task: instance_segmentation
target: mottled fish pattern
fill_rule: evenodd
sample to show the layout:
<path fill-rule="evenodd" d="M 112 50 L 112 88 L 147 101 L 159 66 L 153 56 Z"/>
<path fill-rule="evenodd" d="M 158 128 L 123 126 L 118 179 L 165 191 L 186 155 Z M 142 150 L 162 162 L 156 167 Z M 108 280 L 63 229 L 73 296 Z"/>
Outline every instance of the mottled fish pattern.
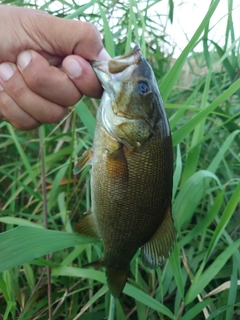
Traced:
<path fill-rule="evenodd" d="M 150 268 L 156 268 L 164 263 L 171 253 L 175 240 L 176 234 L 171 211 L 173 168 L 173 152 L 171 134 L 163 103 L 153 71 L 141 53 L 140 47 L 136 46 L 126 55 L 107 61 L 92 62 L 92 66 L 103 86 L 104 90 L 97 116 L 93 147 L 84 153 L 76 168 L 75 173 L 79 172 L 87 164 L 92 164 L 91 179 L 91 196 L 92 200 L 91 209 L 75 226 L 77 232 L 102 239 L 104 247 L 104 255 L 100 260 L 89 265 L 105 267 L 109 290 L 114 297 L 119 297 L 126 283 L 131 260 L 140 247 L 143 264 Z"/>

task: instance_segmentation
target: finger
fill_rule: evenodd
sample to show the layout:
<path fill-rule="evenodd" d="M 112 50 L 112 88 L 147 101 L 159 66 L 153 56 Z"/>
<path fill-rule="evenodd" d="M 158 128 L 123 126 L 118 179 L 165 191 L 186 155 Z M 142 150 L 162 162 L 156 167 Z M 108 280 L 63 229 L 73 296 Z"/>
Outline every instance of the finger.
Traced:
<path fill-rule="evenodd" d="M 23 110 L 31 116 L 38 121 L 42 123 L 51 123 L 59 121 L 65 114 L 68 109 L 59 105 L 49 101 L 41 97 L 35 93 L 28 87 L 23 78 L 20 72 L 19 72 L 14 64 L 6 63 L 2 63 L 0 66 L 0 84 L 15 103 Z"/>
<path fill-rule="evenodd" d="M 63 60 L 62 65 L 62 69 L 66 72 L 80 92 L 85 95 L 94 98 L 100 98 L 103 90 L 101 85 L 97 77 L 90 64 L 83 58 L 79 56 L 75 55 L 70 55 Z"/>
<path fill-rule="evenodd" d="M 77 55 L 69 55 L 63 60 L 62 65 L 63 70 L 65 71 L 72 80 L 80 92 L 90 97 L 96 98 L 100 98 L 103 90 L 101 85 L 91 65 L 83 58 Z M 98 57 L 99 60 L 104 60 L 109 61 L 110 57 L 104 48 L 103 48 Z"/>
<path fill-rule="evenodd" d="M 63 106 L 69 106 L 74 104 L 79 101 L 82 95 L 79 91 L 74 84 L 64 72 L 60 69 L 50 65 L 48 61 L 35 51 L 24 51 L 19 54 L 17 59 L 18 67 L 26 83 L 31 90 L 36 93 L 40 96 L 50 101 Z"/>
<path fill-rule="evenodd" d="M 1 119 L 10 123 L 17 129 L 24 130 L 31 130 L 40 126 L 41 124 L 31 116 L 19 107 L 15 102 L 7 93 L 7 92 L 3 90 L 1 91 L 0 92 L 0 119 Z"/>

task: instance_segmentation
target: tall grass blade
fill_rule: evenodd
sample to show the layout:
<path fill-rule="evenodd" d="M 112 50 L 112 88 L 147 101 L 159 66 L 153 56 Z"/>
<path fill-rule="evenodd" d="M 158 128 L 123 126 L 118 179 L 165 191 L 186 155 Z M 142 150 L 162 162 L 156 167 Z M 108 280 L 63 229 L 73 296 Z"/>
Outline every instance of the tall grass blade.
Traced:
<path fill-rule="evenodd" d="M 20 226 L 18 227 L 7 231 L 0 234 L 0 254 L 1 258 L 0 263 L 0 272 L 14 267 L 20 265 L 47 254 L 53 252 L 60 250 L 83 243 L 92 243 L 98 240 L 78 235 L 65 232 L 44 229 L 24 226 Z"/>
<path fill-rule="evenodd" d="M 206 118 L 198 124 L 194 130 L 193 135 L 190 146 L 191 150 L 188 153 L 186 161 L 185 168 L 182 175 L 182 185 L 195 173 L 198 165 L 201 148 L 201 145 L 197 143 L 201 140 L 204 134 L 204 130 L 206 119 Z M 211 77 L 211 71 L 209 70 L 206 80 L 202 97 L 201 106 L 201 111 L 205 108 L 207 104 L 207 100 L 209 92 L 210 83 Z"/>
<path fill-rule="evenodd" d="M 78 17 L 82 15 L 84 12 L 85 11 L 96 3 L 96 1 L 95 0 L 91 1 L 88 1 L 90 2 L 84 5 L 80 7 L 82 8 L 79 8 L 72 13 L 66 16 L 65 15 L 65 19 L 73 19 Z"/>
<path fill-rule="evenodd" d="M 222 103 L 231 97 L 240 87 L 240 79 L 234 83 L 223 93 L 214 101 L 206 108 L 202 111 L 200 112 L 193 118 L 187 123 L 173 133 L 173 144 L 176 145 L 186 138 L 194 129 L 198 124 L 202 121 Z"/>
<path fill-rule="evenodd" d="M 125 293 L 142 303 L 155 310 L 165 315 L 171 319 L 174 319 L 174 316 L 170 310 L 162 304 L 160 303 L 155 299 L 154 299 L 149 295 L 127 283 L 123 291 Z"/>
<path fill-rule="evenodd" d="M 16 302 L 14 301 L 10 301 L 7 303 L 7 306 L 6 310 L 4 314 L 3 320 L 6 320 L 10 319 L 10 314 L 16 307 Z"/>
<path fill-rule="evenodd" d="M 176 243 L 173 251 L 169 258 L 169 260 L 176 283 L 176 284 L 178 288 L 181 299 L 184 300 L 184 285 L 183 280 L 181 267 L 180 262 L 180 252 L 178 244 Z"/>
<path fill-rule="evenodd" d="M 179 247 L 181 248 L 188 244 L 189 243 L 191 243 L 192 239 L 206 231 L 216 216 L 219 212 L 223 202 L 225 193 L 223 188 L 223 190 L 219 191 L 211 207 L 208 211 L 203 219 L 190 231 L 179 241 Z"/>
<path fill-rule="evenodd" d="M 21 158 L 26 169 L 27 174 L 28 173 L 31 178 L 31 179 L 34 184 L 36 189 L 38 190 L 38 187 L 36 178 L 31 165 L 29 162 L 28 158 L 25 153 L 21 145 L 18 140 L 17 136 L 11 125 L 7 123 L 7 125 L 6 123 L 9 133 L 10 133 L 15 144 Z"/>
<path fill-rule="evenodd" d="M 210 180 L 208 179 L 214 179 L 221 189 L 221 184 L 217 176 L 211 172 L 206 170 L 201 170 L 192 175 L 184 185 L 181 189 L 176 198 L 173 204 L 173 213 L 175 225 L 178 231 L 190 221 L 195 210 L 199 204 L 200 200 L 202 199 L 206 192 L 206 188 Z"/>
<path fill-rule="evenodd" d="M 238 240 L 234 242 L 225 249 L 214 261 L 204 273 L 199 277 L 195 278 L 186 295 L 185 299 L 185 303 L 188 304 L 194 300 L 198 294 L 202 292 L 202 291 L 221 269 L 225 264 L 227 261 L 238 248 L 240 244 L 240 239 L 238 239 Z"/>
<path fill-rule="evenodd" d="M 93 138 L 95 126 L 96 125 L 96 121 L 94 117 L 87 107 L 85 103 L 81 100 L 80 100 L 75 107 L 77 112 L 83 123 L 84 124 L 91 135 Z"/>
<path fill-rule="evenodd" d="M 211 17 L 218 5 L 220 0 L 214 0 L 216 1 L 212 1 L 211 5 L 207 13 L 196 31 L 193 36 L 190 40 L 187 46 L 186 46 L 177 60 L 162 82 L 160 87 L 162 95 L 163 101 L 166 101 L 171 91 L 181 72 L 183 65 L 187 58 L 189 54 L 197 43 L 197 41 L 207 25 L 208 24 Z"/>
<path fill-rule="evenodd" d="M 214 157 L 207 169 L 208 170 L 214 173 L 215 173 L 219 166 L 220 162 L 224 159 L 224 155 L 229 149 L 232 143 L 236 136 L 240 134 L 240 130 L 235 130 L 237 131 L 232 132 L 223 143 L 217 154 Z"/>
<path fill-rule="evenodd" d="M 180 146 L 178 145 L 177 144 L 177 149 L 175 169 L 173 179 L 173 194 L 172 196 L 174 200 L 175 196 L 175 195 L 177 191 L 178 186 L 180 181 L 182 169 L 182 162 Z"/>
<path fill-rule="evenodd" d="M 232 215 L 240 200 L 240 183 L 239 183 L 235 190 L 226 207 L 217 226 L 209 245 L 205 259 L 206 262 L 213 251 L 227 224 L 232 216 Z"/>
<path fill-rule="evenodd" d="M 233 319 L 234 317 L 234 305 L 236 304 L 238 284 L 238 271 L 239 267 L 237 259 L 234 256 L 233 258 L 233 268 L 232 272 L 231 279 L 230 289 L 228 293 L 228 299 L 227 303 L 229 307 L 226 311 L 226 319 Z M 240 282 L 239 280 L 239 284 L 240 286 Z"/>
<path fill-rule="evenodd" d="M 204 310 L 203 309 L 211 303 L 211 299 L 205 299 L 205 300 L 200 302 L 196 304 L 188 311 L 181 317 L 181 320 L 186 320 L 197 319 L 197 315 L 201 312 Z"/>
<path fill-rule="evenodd" d="M 103 23 L 104 31 L 104 41 L 105 47 L 111 57 L 114 57 L 115 55 L 115 51 L 114 42 L 111 30 L 110 29 L 108 20 L 106 16 L 107 9 L 105 13 L 103 9 L 102 10 L 102 6 L 99 1 L 98 3 L 100 12 Z"/>

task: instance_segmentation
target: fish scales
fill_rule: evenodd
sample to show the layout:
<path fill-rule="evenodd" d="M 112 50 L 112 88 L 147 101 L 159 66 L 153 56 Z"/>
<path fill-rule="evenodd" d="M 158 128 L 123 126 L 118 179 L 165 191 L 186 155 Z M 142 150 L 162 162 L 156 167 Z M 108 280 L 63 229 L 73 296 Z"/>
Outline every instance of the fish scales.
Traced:
<path fill-rule="evenodd" d="M 173 172 L 173 156 L 171 135 L 163 104 L 154 75 L 150 66 L 142 56 L 138 45 L 127 55 L 113 59 L 114 63 L 114 74 L 109 71 L 112 62 L 94 62 L 93 66 L 105 90 L 98 111 L 92 151 L 84 155 L 81 163 L 80 170 L 91 159 L 92 170 L 91 175 L 91 192 L 92 202 L 91 211 L 76 224 L 76 230 L 81 233 L 102 238 L 104 246 L 104 256 L 97 262 L 93 262 L 91 266 L 105 266 L 109 290 L 115 297 L 119 297 L 126 283 L 131 261 L 137 250 L 141 247 L 143 263 L 148 267 L 155 268 L 164 263 L 171 251 L 174 244 L 176 233 L 171 213 L 172 184 Z"/>
<path fill-rule="evenodd" d="M 103 150 L 99 152 L 102 156 L 92 168 L 92 175 L 94 179 L 92 186 L 92 193 L 95 199 L 94 204 L 94 211 L 100 213 L 96 215 L 96 221 L 99 228 L 99 234 L 102 239 L 106 239 L 105 244 L 105 252 L 114 245 L 115 249 L 119 254 L 119 258 L 115 262 L 116 266 L 121 263 L 122 257 L 121 252 L 125 253 L 126 247 L 130 243 L 134 252 L 147 241 L 159 225 L 164 216 L 158 214 L 163 202 L 167 205 L 165 195 L 159 192 L 159 188 L 164 184 L 165 177 L 161 173 L 161 159 L 154 157 L 148 149 L 156 148 L 154 138 L 151 143 L 145 146 L 141 152 L 140 156 L 135 152 L 129 151 L 126 155 L 129 176 L 127 189 L 124 191 L 128 196 L 122 196 L 122 189 L 118 188 L 116 194 L 112 194 L 112 187 L 111 182 L 115 180 L 109 179 L 107 168 L 101 165 L 105 162 L 105 148 L 108 148 L 107 142 L 103 135 L 104 144 L 98 140 L 98 146 L 104 146 Z M 161 144 L 157 144 L 159 151 L 163 150 Z M 112 201 L 111 212 L 109 209 L 109 200 Z M 156 178 L 161 174 L 163 182 Z M 118 243 L 119 234 L 123 240 Z M 110 195 L 110 199 L 106 195 Z M 108 232 L 110 228 L 112 232 Z M 133 234 L 135 240 L 133 242 Z M 96 173 L 101 172 L 101 174 Z"/>

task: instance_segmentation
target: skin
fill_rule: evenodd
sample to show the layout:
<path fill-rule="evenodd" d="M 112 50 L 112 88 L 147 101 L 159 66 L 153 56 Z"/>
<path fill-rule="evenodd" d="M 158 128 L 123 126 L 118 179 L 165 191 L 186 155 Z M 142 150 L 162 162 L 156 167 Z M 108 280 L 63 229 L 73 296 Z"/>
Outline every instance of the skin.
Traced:
<path fill-rule="evenodd" d="M 39 126 L 43 123 L 51 123 L 59 121 L 67 111 L 67 107 L 74 104 L 84 95 L 99 99 L 102 93 L 101 85 L 90 65 L 88 60 L 109 60 L 110 58 L 103 46 L 100 35 L 95 26 L 87 22 L 61 19 L 38 10 L 0 5 L 0 38 L 1 42 L 0 55 L 0 118 L 12 124 L 15 128 L 23 130 L 30 130 Z"/>

